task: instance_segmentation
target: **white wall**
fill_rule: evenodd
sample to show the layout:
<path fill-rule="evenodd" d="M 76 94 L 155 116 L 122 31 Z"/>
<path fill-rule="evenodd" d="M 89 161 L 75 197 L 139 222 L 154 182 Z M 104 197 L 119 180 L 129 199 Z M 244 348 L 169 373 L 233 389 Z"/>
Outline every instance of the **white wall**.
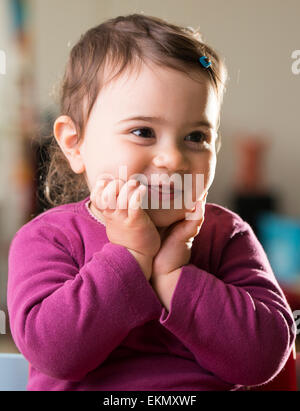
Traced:
<path fill-rule="evenodd" d="M 229 70 L 230 80 L 224 102 L 221 130 L 223 137 L 223 146 L 219 156 L 215 182 L 207 201 L 228 205 L 235 180 L 234 172 L 235 168 L 233 135 L 238 132 L 265 132 L 272 138 L 272 144 L 265 166 L 266 178 L 272 188 L 278 191 L 282 196 L 282 211 L 291 216 L 300 216 L 300 197 L 298 179 L 300 168 L 298 158 L 300 151 L 299 113 L 300 99 L 300 77 L 293 74 L 291 70 L 292 61 L 291 56 L 293 51 L 300 48 L 300 0 L 212 0 L 208 1 L 200 0 L 151 0 L 111 0 L 107 1 L 85 0 L 34 0 L 35 5 L 36 37 L 36 68 L 39 105 L 42 109 L 53 102 L 49 94 L 62 73 L 69 50 L 68 43 L 73 45 L 84 31 L 108 18 L 123 14 L 138 12 L 155 15 L 185 26 L 200 27 L 208 43 L 224 55 Z"/>
<path fill-rule="evenodd" d="M 86 30 L 102 21 L 103 17 L 101 10 L 102 1 L 94 0 L 33 0 L 34 8 L 33 6 L 35 24 L 36 42 L 35 56 L 36 64 L 36 81 L 39 103 L 40 108 L 47 107 L 53 100 L 52 95 L 53 89 L 58 83 L 62 74 L 71 48 Z"/>

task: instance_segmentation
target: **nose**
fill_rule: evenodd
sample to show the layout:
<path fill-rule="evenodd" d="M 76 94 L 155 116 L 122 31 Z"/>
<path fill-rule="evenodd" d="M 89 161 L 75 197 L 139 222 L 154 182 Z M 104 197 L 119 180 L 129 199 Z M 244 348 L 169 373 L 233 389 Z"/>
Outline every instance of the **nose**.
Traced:
<path fill-rule="evenodd" d="M 184 155 L 181 151 L 179 147 L 175 144 L 171 145 L 170 144 L 163 148 L 159 147 L 158 151 L 153 159 L 153 163 L 155 167 L 160 168 L 171 171 L 186 171 L 188 168 L 188 164 L 187 160 Z"/>

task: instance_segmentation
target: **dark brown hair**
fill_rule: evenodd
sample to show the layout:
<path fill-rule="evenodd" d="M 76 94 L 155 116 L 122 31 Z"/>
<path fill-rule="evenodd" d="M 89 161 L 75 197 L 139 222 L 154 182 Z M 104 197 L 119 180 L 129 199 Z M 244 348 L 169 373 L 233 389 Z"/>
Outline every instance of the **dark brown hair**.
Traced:
<path fill-rule="evenodd" d="M 78 136 L 77 143 L 83 138 L 85 128 L 91 111 L 101 88 L 122 74 L 125 69 L 136 69 L 148 61 L 163 67 L 169 67 L 185 73 L 190 76 L 198 72 L 205 73 L 215 89 L 221 105 L 223 100 L 223 95 L 226 88 L 227 72 L 224 62 L 214 50 L 203 42 L 200 31 L 189 27 L 184 27 L 169 23 L 159 18 L 142 14 L 131 14 L 110 19 L 86 32 L 72 49 L 66 67 L 60 91 L 60 109 L 61 115 L 67 115 L 73 120 Z M 44 195 L 51 206 L 80 201 L 90 194 L 85 173 L 79 174 L 74 173 L 53 135 L 49 148 L 49 158 L 44 185 Z M 201 56 L 206 56 L 212 63 L 210 67 L 206 69 L 198 62 Z M 220 139 L 218 136 L 217 147 L 217 153 L 220 148 Z M 107 73 L 112 74 L 105 81 Z"/>

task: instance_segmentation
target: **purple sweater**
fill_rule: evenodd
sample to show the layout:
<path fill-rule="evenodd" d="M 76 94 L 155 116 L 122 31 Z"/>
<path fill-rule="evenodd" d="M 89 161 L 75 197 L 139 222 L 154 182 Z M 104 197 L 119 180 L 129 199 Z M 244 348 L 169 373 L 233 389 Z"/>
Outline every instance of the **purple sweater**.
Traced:
<path fill-rule="evenodd" d="M 235 390 L 269 381 L 282 369 L 291 351 L 295 338 L 294 323 L 291 311 L 273 273 L 264 251 L 249 225 L 233 212 L 216 204 L 207 204 L 204 223 L 193 244 L 190 263 L 183 267 L 172 298 L 170 312 L 165 309 L 135 259 L 126 248 L 109 242 L 104 225 L 92 217 L 86 206 L 89 197 L 81 201 L 53 208 L 36 217 L 19 229 L 11 243 L 9 251 L 8 306 L 11 331 L 16 345 L 31 365 L 27 390 L 134 390 L 138 391 L 165 390 Z"/>

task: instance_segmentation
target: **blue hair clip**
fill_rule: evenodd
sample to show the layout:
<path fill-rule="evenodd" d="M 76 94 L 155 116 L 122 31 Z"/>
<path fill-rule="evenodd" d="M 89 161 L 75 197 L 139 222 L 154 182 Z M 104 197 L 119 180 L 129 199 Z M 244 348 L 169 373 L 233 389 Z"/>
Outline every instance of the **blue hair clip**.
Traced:
<path fill-rule="evenodd" d="M 208 59 L 206 56 L 203 56 L 199 58 L 199 62 L 201 63 L 203 67 L 207 69 L 210 65 L 211 67 L 212 62 L 209 60 Z"/>

